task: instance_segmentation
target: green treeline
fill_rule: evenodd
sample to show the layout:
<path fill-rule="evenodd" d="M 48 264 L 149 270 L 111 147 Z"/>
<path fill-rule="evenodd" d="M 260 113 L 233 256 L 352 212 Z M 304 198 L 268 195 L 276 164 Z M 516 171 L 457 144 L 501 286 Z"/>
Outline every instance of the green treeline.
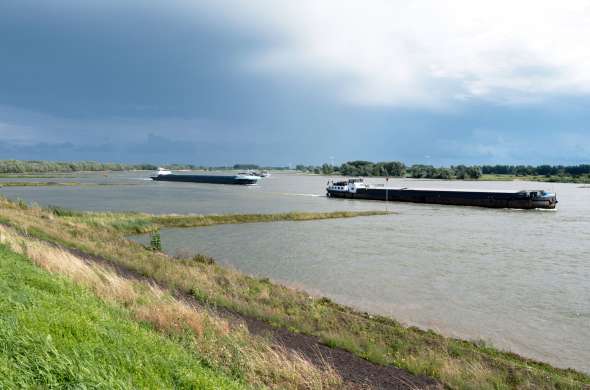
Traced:
<path fill-rule="evenodd" d="M 338 174 L 346 176 L 378 176 L 401 177 L 425 178 L 448 179 L 478 179 L 482 174 L 482 168 L 475 166 L 468 167 L 463 165 L 439 168 L 434 167 L 430 165 L 413 165 L 408 167 L 403 163 L 398 161 L 380 162 L 375 163 L 367 161 L 358 160 L 347 162 L 339 166 L 333 166 L 329 164 L 324 164 L 321 166 L 311 166 L 297 165 L 296 169 L 305 172 L 311 172 L 319 174 Z"/>
<path fill-rule="evenodd" d="M 446 167 L 435 167 L 431 165 L 418 164 L 407 166 L 403 163 L 398 161 L 380 162 L 375 163 L 367 161 L 358 160 L 347 162 L 339 166 L 324 164 L 320 166 L 314 166 L 296 165 L 298 171 L 320 174 L 338 174 L 346 176 L 378 176 L 424 178 L 441 179 L 478 179 L 485 175 L 537 176 L 549 178 L 571 178 L 575 179 L 588 178 L 590 174 L 590 164 L 585 164 L 573 166 L 567 166 L 559 165 L 555 166 L 547 165 L 534 166 L 516 165 L 491 165 L 471 166 L 461 165 Z"/>
<path fill-rule="evenodd" d="M 261 168 L 256 164 L 250 164 L 244 163 L 242 164 L 235 164 L 233 167 L 233 169 L 240 170 L 252 170 Z"/>
<path fill-rule="evenodd" d="M 536 180 L 549 181 L 561 181 L 590 182 L 590 164 L 585 164 L 568 166 L 560 165 L 489 165 L 473 166 L 459 165 L 447 167 L 435 167 L 431 165 L 416 164 L 408 166 L 402 162 L 396 161 L 374 162 L 358 160 L 344 163 L 339 166 L 335 166 L 327 163 L 320 166 L 306 165 L 297 165 L 295 170 L 325 175 L 336 174 L 347 176 L 371 176 L 425 178 L 436 179 L 474 179 L 499 177 L 532 177 Z M 91 161 L 67 162 L 31 160 L 0 160 L 0 174 L 22 174 L 63 173 L 89 171 L 157 170 L 157 166 L 152 164 L 138 164 L 106 163 Z M 236 164 L 232 166 L 208 167 L 189 164 L 165 164 L 165 168 L 173 170 L 187 169 L 194 170 L 229 170 L 242 169 L 288 170 L 288 167 L 266 167 L 253 164 Z"/>
<path fill-rule="evenodd" d="M 26 160 L 0 160 L 0 174 L 29 174 L 38 173 L 64 173 L 88 171 L 117 171 L 140 170 L 155 170 L 159 167 L 157 165 L 145 163 L 141 164 L 107 163 L 92 161 L 64 162 L 56 161 Z M 235 169 L 232 167 L 208 167 L 191 164 L 163 164 L 162 167 L 172 170 L 220 170 Z"/>
<path fill-rule="evenodd" d="M 573 177 L 590 174 L 590 164 L 582 164 L 580 165 L 570 166 L 556 165 L 558 166 L 546 165 L 535 166 L 513 165 L 486 165 L 482 166 L 482 172 L 485 174 L 505 174 L 519 176 L 535 175 L 546 176 L 573 176 Z"/>
<path fill-rule="evenodd" d="M 131 164 L 109 163 L 103 163 L 91 161 L 69 162 L 42 161 L 34 160 L 0 160 L 0 173 L 37 173 L 60 172 L 99 171 L 113 171 L 136 170 L 154 170 L 158 168 L 154 165 L 150 164 Z"/>
<path fill-rule="evenodd" d="M 256 164 L 246 163 L 242 163 L 240 164 L 236 164 L 232 166 L 234 167 L 212 167 L 209 169 L 223 170 L 227 169 L 242 170 L 256 170 L 260 169 L 265 170 L 287 170 L 291 169 L 287 166 L 261 166 Z"/>

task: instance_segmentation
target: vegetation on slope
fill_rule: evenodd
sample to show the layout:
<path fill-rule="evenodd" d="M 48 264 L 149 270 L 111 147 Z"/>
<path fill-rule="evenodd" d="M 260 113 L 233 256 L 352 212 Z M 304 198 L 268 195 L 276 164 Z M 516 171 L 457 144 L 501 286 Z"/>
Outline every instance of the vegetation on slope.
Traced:
<path fill-rule="evenodd" d="M 126 226 L 117 224 L 118 214 L 110 214 L 108 223 L 98 223 L 92 219 L 92 214 L 56 212 L 46 209 L 32 208 L 5 200 L 0 200 L 0 221 L 13 227 L 23 233 L 102 257 L 121 266 L 152 278 L 166 285 L 192 295 L 201 302 L 227 308 L 291 330 L 319 336 L 329 345 L 343 348 L 372 361 L 383 364 L 393 364 L 417 374 L 423 374 L 439 379 L 447 386 L 453 388 L 583 388 L 590 385 L 590 377 L 576 371 L 559 369 L 478 343 L 447 338 L 430 331 L 404 327 L 394 320 L 384 317 L 360 313 L 324 298 L 313 297 L 306 293 L 274 284 L 266 279 L 257 279 L 217 265 L 189 259 L 174 259 L 160 252 L 148 250 L 140 245 L 126 240 L 120 233 L 130 231 Z M 120 214 L 121 221 L 129 220 L 129 214 Z"/>
<path fill-rule="evenodd" d="M 0 181 L 0 187 L 34 187 L 57 186 L 79 186 L 82 184 L 78 182 L 42 182 L 34 181 L 22 182 L 18 182 Z"/>
<path fill-rule="evenodd" d="M 296 212 L 265 214 L 187 215 L 157 215 L 133 212 L 121 213 L 99 212 L 78 212 L 56 207 L 48 208 L 56 215 L 76 223 L 82 223 L 99 228 L 113 229 L 122 234 L 136 234 L 145 233 L 168 227 L 198 227 L 222 224 L 230 224 L 283 221 L 304 221 L 324 219 L 346 218 L 392 214 L 391 212 L 383 211 L 346 211 L 324 212 Z"/>
<path fill-rule="evenodd" d="M 76 286 L 62 278 L 54 277 L 33 266 L 27 259 L 8 250 L 5 245 L 0 245 L 0 377 L 0 388 L 30 388 L 38 386 L 43 388 L 84 387 L 111 388 L 160 388 L 164 387 L 205 388 L 242 388 L 240 384 L 218 371 L 204 366 L 197 356 L 171 340 L 140 324 L 131 320 L 125 310 L 105 304 L 86 290 Z"/>
<path fill-rule="evenodd" d="M 340 379 L 328 365 L 317 367 L 298 354 L 271 343 L 267 340 L 250 334 L 242 323 L 230 324 L 216 314 L 201 307 L 195 307 L 173 297 L 170 292 L 141 280 L 122 277 L 107 265 L 92 262 L 44 242 L 29 238 L 25 240 L 9 228 L 0 226 L 0 239 L 16 251 L 26 254 L 36 264 L 50 272 L 66 276 L 77 284 L 92 291 L 103 300 L 119 308 L 128 317 L 152 326 L 153 330 L 167 336 L 177 345 L 192 353 L 191 358 L 197 357 L 209 367 L 248 384 L 284 389 L 293 388 L 327 388 L 341 384 Z"/>

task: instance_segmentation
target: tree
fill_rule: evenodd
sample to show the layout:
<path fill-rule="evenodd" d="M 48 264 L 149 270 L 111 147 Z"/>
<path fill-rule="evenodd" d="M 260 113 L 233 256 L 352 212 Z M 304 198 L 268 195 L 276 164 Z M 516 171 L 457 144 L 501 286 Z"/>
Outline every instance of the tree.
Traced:
<path fill-rule="evenodd" d="M 397 161 L 393 161 L 389 162 L 383 163 L 388 175 L 391 176 L 400 177 L 405 176 L 406 168 L 405 164 L 401 162 Z"/>
<path fill-rule="evenodd" d="M 451 169 L 447 168 L 440 168 L 436 169 L 436 178 L 439 179 L 449 180 L 450 179 L 453 177 L 453 173 Z"/>
<path fill-rule="evenodd" d="M 327 175 L 331 174 L 334 172 L 334 168 L 332 165 L 325 163 L 324 163 L 321 168 L 321 170 L 322 174 Z"/>
<path fill-rule="evenodd" d="M 471 166 L 467 168 L 465 173 L 468 178 L 473 179 L 478 179 L 481 177 L 482 173 L 482 171 L 480 167 L 478 166 Z"/>

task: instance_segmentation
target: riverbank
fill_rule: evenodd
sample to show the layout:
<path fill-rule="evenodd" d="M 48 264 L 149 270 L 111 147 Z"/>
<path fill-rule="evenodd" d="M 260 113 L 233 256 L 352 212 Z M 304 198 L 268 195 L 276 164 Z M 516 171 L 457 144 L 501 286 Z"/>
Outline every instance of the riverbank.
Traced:
<path fill-rule="evenodd" d="M 501 174 L 483 174 L 478 178 L 468 178 L 464 179 L 450 178 L 418 178 L 410 176 L 404 176 L 400 178 L 410 179 L 431 180 L 468 181 L 527 181 L 540 182 L 590 184 L 590 175 L 570 176 L 562 176 L 552 175 L 548 176 L 542 175 L 523 175 Z M 120 171 L 87 171 L 65 172 L 31 173 L 6 173 L 0 174 L 0 179 L 58 179 L 69 178 L 92 177 L 99 174 L 107 177 L 109 173 L 132 172 L 144 172 L 141 170 L 124 170 Z M 333 175 L 320 173 L 291 171 L 302 176 L 324 176 L 329 177 L 336 176 L 340 177 L 339 173 L 331 174 Z M 385 176 L 368 176 L 372 178 L 380 178 L 385 179 Z M 190 171 L 202 171 L 206 172 L 209 170 L 195 169 Z M 43 182 L 48 185 L 54 182 Z M 344 178 L 349 176 L 340 176 Z M 150 173 L 153 171 L 145 171 Z M 287 171 L 279 171 L 282 173 Z"/>
<path fill-rule="evenodd" d="M 277 285 L 266 279 L 253 278 L 215 264 L 200 261 L 202 257 L 191 259 L 175 259 L 159 252 L 151 251 L 124 238 L 122 233 L 155 228 L 150 219 L 157 220 L 157 216 L 142 215 L 139 225 L 136 213 L 73 213 L 66 210 L 34 208 L 2 199 L 0 206 L 1 222 L 24 234 L 94 256 L 99 256 L 118 266 L 151 278 L 165 285 L 189 295 L 202 304 L 222 307 L 245 316 L 260 319 L 276 327 L 319 337 L 325 345 L 342 348 L 375 363 L 400 367 L 412 373 L 426 375 L 437 379 L 450 388 L 495 388 L 499 387 L 542 388 L 582 388 L 590 384 L 590 379 L 587 375 L 571 370 L 562 370 L 509 353 L 503 352 L 482 344 L 443 337 L 433 332 L 404 327 L 392 319 L 360 313 L 324 298 L 312 297 L 304 292 Z M 183 220 L 184 216 L 167 216 L 175 223 Z M 232 219 L 227 216 L 217 216 L 222 221 Z M 172 223 L 163 218 L 160 223 Z"/>
<path fill-rule="evenodd" d="M 523 176 L 513 175 L 485 174 L 484 174 L 477 180 L 484 181 L 528 181 L 562 183 L 574 183 L 583 184 L 590 183 L 590 176 L 584 175 L 578 177 L 568 176 L 554 176 L 532 175 Z"/>
<path fill-rule="evenodd" d="M 83 183 L 75 182 L 38 182 L 34 181 L 22 182 L 16 182 L 0 181 L 0 187 L 36 187 L 59 186 L 79 186 Z"/>
<path fill-rule="evenodd" d="M 201 227 L 214 225 L 286 221 L 304 221 L 328 219 L 361 217 L 393 214 L 393 212 L 383 211 L 347 211 L 325 212 L 296 212 L 265 214 L 191 215 L 155 215 L 144 213 L 77 212 L 57 207 L 48 208 L 56 215 L 67 218 L 72 222 L 86 224 L 97 227 L 116 231 L 117 233 L 125 235 L 146 233 L 155 231 L 161 228 L 180 228 Z"/>
<path fill-rule="evenodd" d="M 332 389 L 405 388 L 440 389 L 440 384 L 426 377 L 417 377 L 395 367 L 376 365 L 344 351 L 325 346 L 316 338 L 275 328 L 259 320 L 226 310 L 204 305 L 189 294 L 171 290 L 157 281 L 122 267 L 112 266 L 106 260 L 28 237 L 26 239 L 9 228 L 0 226 L 0 235 L 3 243 L 28 256 L 32 262 L 51 273 L 66 276 L 80 286 L 88 288 L 100 298 L 111 304 L 121 305 L 129 312 L 131 319 L 153 326 L 154 331 L 168 337 L 172 336 L 172 344 L 188 345 L 189 358 L 197 357 L 218 373 L 238 381 L 242 387 L 268 387 L 276 389 Z M 180 386 L 184 388 L 211 388 L 207 386 L 200 387 L 199 382 Z"/>
<path fill-rule="evenodd" d="M 235 389 L 243 388 L 240 382 L 219 371 L 206 366 L 195 354 L 153 329 L 149 329 L 133 319 L 128 310 L 113 302 L 102 301 L 91 291 L 59 275 L 53 275 L 36 266 L 27 258 L 8 249 L 9 238 L 3 233 L 0 248 L 0 291 L 2 295 L 0 302 L 0 345 L 0 388 L 57 388 L 68 387 L 145 388 L 198 386 L 204 388 Z M 74 264 L 70 264 L 70 270 L 74 270 Z"/>
<path fill-rule="evenodd" d="M 469 178 L 463 179 L 453 178 L 435 177 L 431 178 L 425 177 L 414 177 L 410 176 L 394 177 L 392 178 L 399 179 L 432 180 L 435 181 L 443 180 L 448 181 L 502 181 L 528 181 L 537 182 L 560 183 L 590 184 L 590 175 L 572 176 L 555 176 L 533 175 L 522 175 L 500 174 L 483 174 L 478 178 Z M 346 178 L 351 177 L 359 177 L 357 176 L 342 176 L 338 173 L 334 173 L 333 175 L 318 173 L 306 172 L 298 172 L 297 175 L 308 176 L 315 176 L 338 177 Z M 386 176 L 361 176 L 361 177 L 382 179 L 385 180 Z"/>
<path fill-rule="evenodd" d="M 27 178 L 25 179 L 44 178 L 68 178 L 79 177 L 81 176 L 74 173 L 55 173 L 46 173 L 48 174 L 40 173 L 36 174 L 34 173 L 28 174 L 6 173 L 0 173 L 0 179 L 20 179 Z"/>
<path fill-rule="evenodd" d="M 133 170 L 100 171 L 79 171 L 61 172 L 57 171 L 21 173 L 0 173 L 0 179 L 55 179 L 78 178 L 90 178 L 98 176 L 108 177 L 111 174 L 118 174 L 128 172 L 142 172 L 151 173 L 155 171 L 151 170 L 143 170 L 135 169 Z"/>

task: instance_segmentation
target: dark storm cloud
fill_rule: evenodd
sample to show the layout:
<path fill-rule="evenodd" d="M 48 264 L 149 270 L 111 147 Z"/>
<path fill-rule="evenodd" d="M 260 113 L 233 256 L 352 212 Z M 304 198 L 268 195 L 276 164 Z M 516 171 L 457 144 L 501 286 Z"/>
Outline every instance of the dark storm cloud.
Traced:
<path fill-rule="evenodd" d="M 588 161 L 589 106 L 586 98 L 554 99 L 535 106 L 504 105 L 468 99 L 449 110 L 414 107 L 353 105 L 336 98 L 337 83 L 347 84 L 341 74 L 317 76 L 307 68 L 293 65 L 288 72 L 253 70 L 252 55 L 277 46 L 286 36 L 247 24 L 235 24 L 217 15 L 224 7 L 188 7 L 184 1 L 57 1 L 3 0 L 0 6 L 0 158 L 81 159 L 145 162 L 186 162 L 216 165 L 245 161 L 280 165 L 354 159 L 397 159 L 413 162 L 443 163 Z M 519 67 L 516 76 L 548 77 L 545 67 Z"/>
<path fill-rule="evenodd" d="M 264 85 L 260 80 L 242 77 L 236 64 L 241 53 L 260 44 L 253 37 L 229 35 L 200 20 L 186 18 L 176 8 L 159 6 L 147 7 L 141 2 L 121 2 L 119 6 L 107 1 L 101 6 L 86 6 L 87 2 L 34 2 L 9 0 L 0 4 L 0 46 L 2 50 L 0 65 L 0 104 L 66 116 L 127 115 L 164 115 L 217 116 L 230 114 L 238 116 L 253 106 L 253 96 L 264 96 Z"/>

